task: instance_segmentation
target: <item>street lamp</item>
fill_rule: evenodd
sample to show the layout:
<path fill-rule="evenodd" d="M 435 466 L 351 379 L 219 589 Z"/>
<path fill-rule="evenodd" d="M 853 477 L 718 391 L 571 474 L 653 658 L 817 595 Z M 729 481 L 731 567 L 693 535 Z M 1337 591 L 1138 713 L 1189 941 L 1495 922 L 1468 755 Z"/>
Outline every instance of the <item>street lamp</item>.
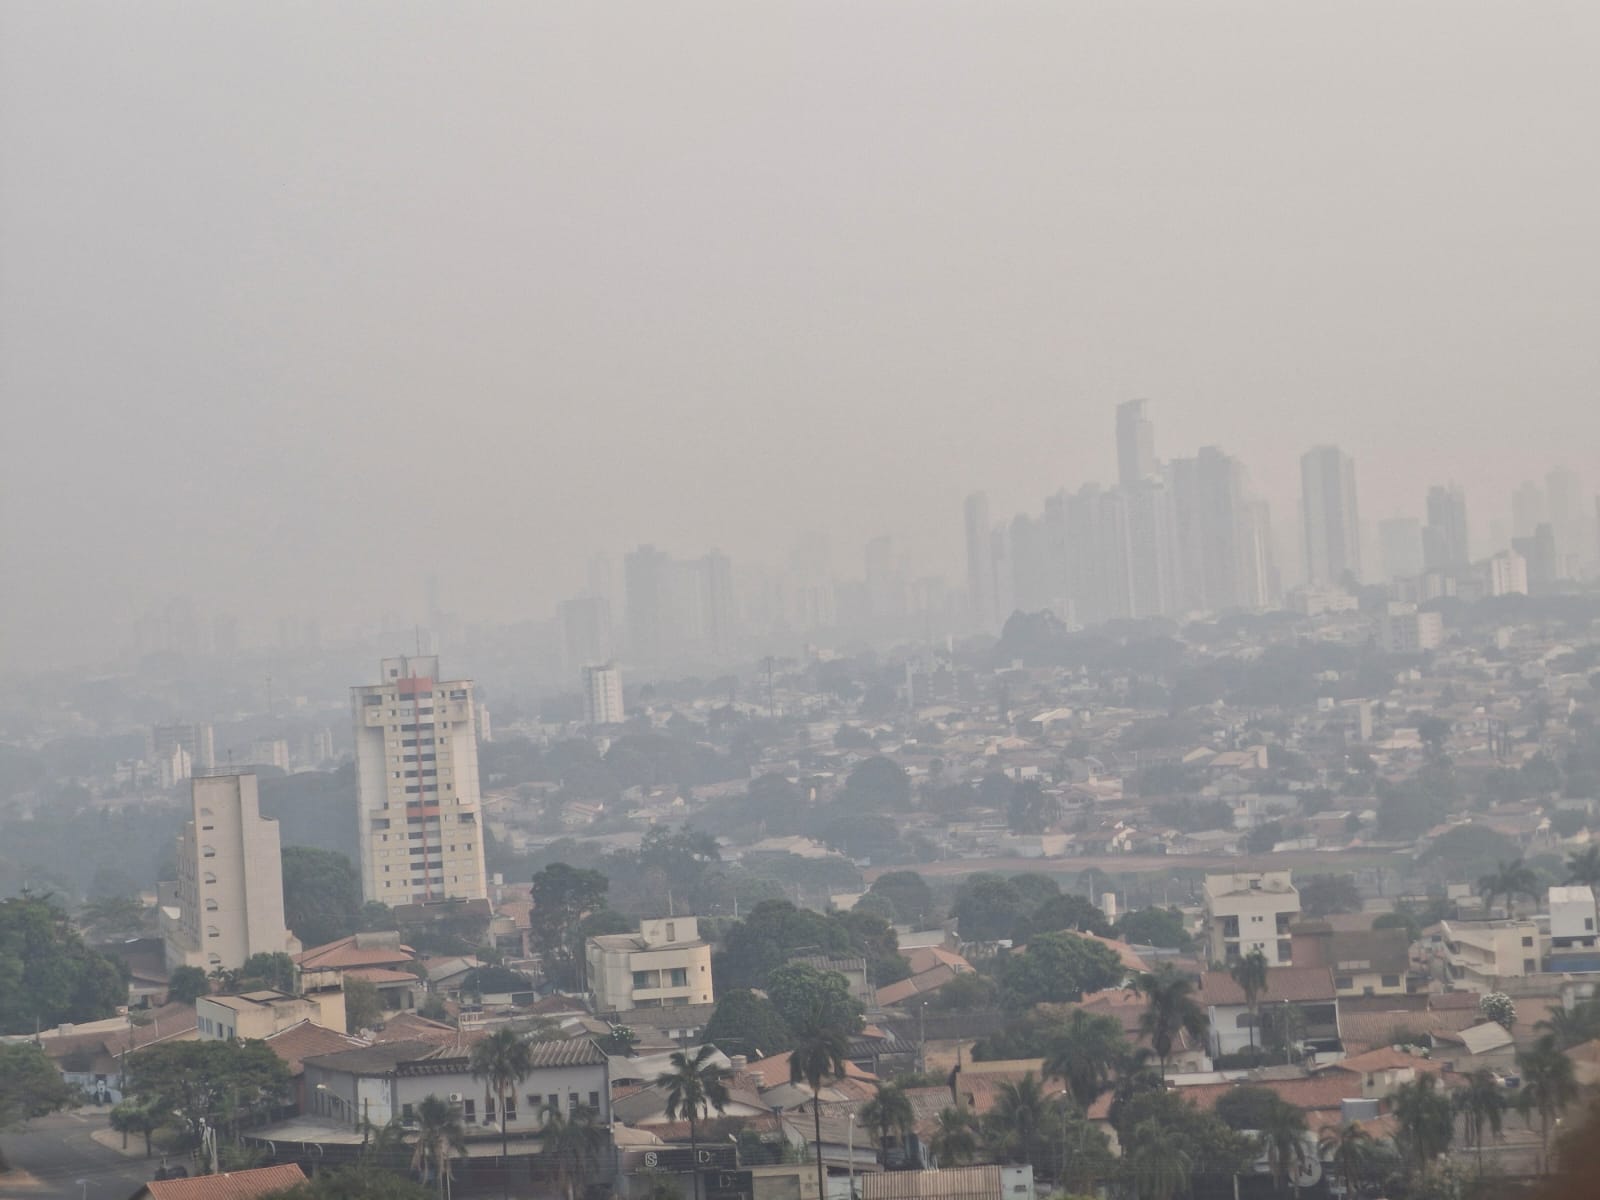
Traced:
<path fill-rule="evenodd" d="M 857 1115 L 855 1111 L 851 1111 L 848 1116 L 847 1155 L 849 1196 L 851 1200 L 855 1200 L 855 1171 L 854 1148 L 854 1131 Z M 814 1097 L 813 1104 L 818 1103 Z"/>

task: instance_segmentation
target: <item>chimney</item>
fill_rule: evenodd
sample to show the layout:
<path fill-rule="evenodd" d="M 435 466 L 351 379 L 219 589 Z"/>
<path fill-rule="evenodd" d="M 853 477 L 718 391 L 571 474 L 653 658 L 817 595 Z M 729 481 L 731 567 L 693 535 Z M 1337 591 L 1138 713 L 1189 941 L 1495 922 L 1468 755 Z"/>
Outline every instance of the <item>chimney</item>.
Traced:
<path fill-rule="evenodd" d="M 748 1057 L 743 1054 L 735 1054 L 729 1056 L 729 1060 L 731 1067 L 734 1072 L 740 1072 L 746 1069 L 748 1062 Z"/>

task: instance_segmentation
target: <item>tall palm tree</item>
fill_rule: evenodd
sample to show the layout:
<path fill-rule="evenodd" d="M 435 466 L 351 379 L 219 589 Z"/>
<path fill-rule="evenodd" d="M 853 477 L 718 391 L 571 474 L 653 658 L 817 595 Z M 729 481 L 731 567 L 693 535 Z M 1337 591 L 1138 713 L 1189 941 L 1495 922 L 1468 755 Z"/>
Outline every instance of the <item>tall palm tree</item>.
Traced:
<path fill-rule="evenodd" d="M 830 1021 L 826 1007 L 818 1003 L 809 1011 L 794 1031 L 794 1045 L 790 1057 L 790 1080 L 792 1084 L 807 1083 L 812 1093 L 818 1189 L 819 1197 L 827 1195 L 820 1129 L 820 1089 L 825 1079 L 843 1077 L 849 1048 L 848 1032 L 840 1024 Z"/>
<path fill-rule="evenodd" d="M 1043 1153 L 1047 1140 L 1050 1109 L 1039 1080 L 1032 1072 L 1028 1072 L 1019 1081 L 1002 1083 L 997 1092 L 994 1105 L 986 1119 L 990 1149 L 997 1157 L 1014 1162 L 1034 1164 L 1036 1171 L 1042 1165 Z"/>
<path fill-rule="evenodd" d="M 1530 1049 L 1517 1053 L 1517 1063 L 1522 1076 L 1522 1090 L 1530 1105 L 1539 1115 L 1542 1150 L 1541 1155 L 1541 1172 L 1548 1172 L 1550 1124 L 1577 1098 L 1579 1092 L 1573 1061 L 1557 1046 L 1554 1034 L 1545 1034 Z"/>
<path fill-rule="evenodd" d="M 1179 1141 L 1154 1120 L 1145 1120 L 1133 1130 L 1126 1166 L 1134 1178 L 1134 1191 L 1139 1200 L 1170 1200 L 1189 1189 L 1192 1164 Z"/>
<path fill-rule="evenodd" d="M 1304 1113 L 1286 1102 L 1280 1102 L 1270 1107 L 1264 1129 L 1259 1131 L 1264 1145 L 1277 1189 L 1281 1191 L 1286 1187 L 1291 1171 L 1297 1177 L 1306 1162 L 1307 1154 L 1305 1140 L 1308 1129 Z"/>
<path fill-rule="evenodd" d="M 976 1154 L 978 1146 L 978 1122 L 971 1109 L 952 1106 L 942 1109 L 937 1118 L 937 1127 L 931 1138 L 930 1149 L 938 1166 L 958 1166 L 968 1164 Z"/>
<path fill-rule="evenodd" d="M 543 1154 L 553 1162 L 558 1181 L 570 1200 L 576 1191 L 581 1191 L 590 1170 L 597 1161 L 606 1138 L 605 1132 L 597 1122 L 594 1111 L 584 1106 L 565 1114 L 558 1105 L 546 1105 L 542 1111 L 543 1120 L 540 1134 Z"/>
<path fill-rule="evenodd" d="M 1583 885 L 1600 890 L 1600 846 L 1591 845 L 1581 853 L 1573 853 L 1567 860 L 1567 883 L 1573 885 Z"/>
<path fill-rule="evenodd" d="M 1499 1086 L 1492 1072 L 1487 1069 L 1479 1069 L 1468 1076 L 1468 1084 L 1455 1094 L 1455 1106 L 1462 1118 L 1462 1130 L 1468 1145 L 1476 1149 L 1480 1175 L 1482 1170 L 1484 1142 L 1487 1134 L 1491 1132 L 1497 1137 L 1501 1132 L 1506 1105 Z"/>
<path fill-rule="evenodd" d="M 486 1089 L 494 1094 L 497 1103 L 502 1144 L 502 1161 L 503 1195 L 509 1200 L 509 1174 L 507 1120 L 507 1095 L 515 1097 L 517 1088 L 533 1070 L 531 1047 L 520 1035 L 510 1028 L 500 1028 L 473 1046 L 470 1062 L 472 1076 L 485 1082 Z"/>
<path fill-rule="evenodd" d="M 1268 991 L 1268 961 L 1261 949 L 1256 948 L 1233 963 L 1230 969 L 1231 977 L 1243 991 L 1250 1020 L 1249 1031 L 1250 1047 L 1253 1052 L 1255 1046 L 1255 1032 L 1258 1021 L 1260 995 Z"/>
<path fill-rule="evenodd" d="M 451 1104 L 436 1095 L 429 1095 L 419 1102 L 416 1109 L 418 1131 L 411 1166 L 422 1170 L 425 1175 L 430 1171 L 436 1175 L 438 1194 L 442 1200 L 451 1156 L 466 1153 L 465 1132 Z"/>
<path fill-rule="evenodd" d="M 701 1046 L 693 1056 L 682 1050 L 673 1052 L 669 1059 L 669 1070 L 658 1075 L 655 1085 L 665 1089 L 667 1097 L 665 1114 L 669 1122 L 684 1117 L 690 1125 L 692 1160 L 698 1162 L 698 1120 L 707 1110 L 724 1111 L 730 1098 L 726 1081 L 731 1072 L 711 1060 L 719 1052 L 709 1043 Z M 695 1196 L 699 1197 L 699 1174 L 697 1170 L 694 1177 Z"/>
<path fill-rule="evenodd" d="M 1510 913 L 1517 895 L 1538 896 L 1538 878 L 1522 858 L 1509 862 L 1502 860 L 1497 861 L 1496 870 L 1481 877 L 1478 883 L 1480 893 L 1484 898 L 1486 911 L 1492 908 L 1494 896 L 1505 895 Z"/>
<path fill-rule="evenodd" d="M 1448 1149 L 1454 1134 L 1454 1115 L 1450 1098 L 1437 1087 L 1437 1078 L 1432 1074 L 1423 1074 L 1413 1082 L 1402 1085 L 1393 1096 L 1393 1110 L 1398 1127 L 1398 1139 L 1411 1165 L 1418 1174 L 1424 1171 L 1431 1162 Z"/>
<path fill-rule="evenodd" d="M 1183 1033 L 1187 1033 L 1197 1038 L 1204 1037 L 1208 1027 L 1208 1018 L 1195 998 L 1192 982 L 1169 963 L 1164 963 L 1154 972 L 1137 976 L 1136 987 L 1146 997 L 1147 1006 L 1140 1023 L 1141 1034 L 1149 1037 L 1158 1058 L 1163 1079 L 1175 1044 Z"/>
<path fill-rule="evenodd" d="M 891 1083 L 878 1085 L 877 1095 L 863 1106 L 859 1115 L 864 1125 L 877 1131 L 882 1163 L 886 1169 L 888 1165 L 888 1141 L 891 1133 L 898 1133 L 903 1150 L 915 1118 L 910 1099 L 900 1087 Z"/>
<path fill-rule="evenodd" d="M 1372 1150 L 1372 1136 L 1359 1124 L 1352 1121 L 1324 1131 L 1319 1141 L 1319 1153 L 1337 1168 L 1344 1183 L 1346 1196 L 1353 1198 L 1359 1195 L 1357 1180 Z"/>
<path fill-rule="evenodd" d="M 1553 1009 L 1547 1018 L 1536 1023 L 1535 1028 L 1553 1034 L 1559 1048 L 1566 1049 L 1600 1036 L 1600 1001 L 1590 1000 L 1579 1003 L 1574 1009 Z"/>
<path fill-rule="evenodd" d="M 1128 1050 L 1120 1022 L 1110 1016 L 1073 1009 L 1061 1033 L 1050 1042 L 1043 1068 L 1044 1077 L 1061 1079 L 1079 1106 L 1086 1111 L 1108 1084 L 1113 1071 Z"/>

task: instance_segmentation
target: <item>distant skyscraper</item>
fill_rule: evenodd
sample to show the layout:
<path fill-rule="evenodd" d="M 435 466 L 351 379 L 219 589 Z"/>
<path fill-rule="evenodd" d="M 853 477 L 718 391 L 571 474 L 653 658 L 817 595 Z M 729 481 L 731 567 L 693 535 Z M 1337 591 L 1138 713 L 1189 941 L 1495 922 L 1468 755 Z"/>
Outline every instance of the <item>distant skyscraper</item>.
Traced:
<path fill-rule="evenodd" d="M 1378 531 L 1385 580 L 1413 579 L 1422 573 L 1424 566 L 1422 525 L 1416 518 L 1392 518 L 1380 521 Z"/>
<path fill-rule="evenodd" d="M 163 929 L 168 967 L 193 966 L 206 971 L 238 968 L 254 954 L 295 953 L 301 948 L 285 926 L 278 822 L 260 817 L 256 777 L 252 773 L 195 778 L 191 784 L 192 815 L 179 837 L 176 920 L 168 918 Z"/>
<path fill-rule="evenodd" d="M 1512 533 L 1514 537 L 1531 537 L 1539 524 L 1548 520 L 1548 505 L 1544 491 L 1537 482 L 1526 481 L 1512 495 Z"/>
<path fill-rule="evenodd" d="M 584 595 L 562 602 L 557 609 L 562 629 L 564 663 L 569 673 L 575 675 L 585 664 L 610 660 L 614 652 L 609 602 L 601 595 Z"/>
<path fill-rule="evenodd" d="M 1146 415 L 1147 402 L 1143 400 L 1132 400 L 1117 405 L 1116 416 L 1119 483 L 1125 487 L 1148 480 L 1157 474 L 1158 468 L 1155 454 L 1153 425 Z"/>
<path fill-rule="evenodd" d="M 1512 549 L 1524 560 L 1528 594 L 1537 596 L 1549 594 L 1560 577 L 1558 565 L 1558 551 L 1552 526 L 1548 521 L 1538 524 L 1532 536 L 1514 538 Z"/>
<path fill-rule="evenodd" d="M 1590 549 L 1586 533 L 1587 519 L 1586 507 L 1583 502 L 1579 477 L 1567 468 L 1557 468 L 1546 474 L 1546 486 L 1549 508 L 1549 518 L 1556 546 L 1558 578 L 1573 577 L 1575 563 L 1589 556 Z"/>
<path fill-rule="evenodd" d="M 866 543 L 863 553 L 868 607 L 872 616 L 876 618 L 904 616 L 907 608 L 907 575 L 904 557 L 897 551 L 891 536 L 880 536 Z"/>
<path fill-rule="evenodd" d="M 153 728 L 151 738 L 152 746 L 157 758 L 170 757 L 174 748 L 181 748 L 189 757 L 194 769 L 209 769 L 215 766 L 215 744 L 213 726 L 209 723 L 157 725 Z"/>
<path fill-rule="evenodd" d="M 987 495 L 981 492 L 968 495 L 965 504 L 965 520 L 968 598 L 974 624 L 985 632 L 993 632 L 996 624 L 996 595 L 993 552 L 993 532 Z"/>
<path fill-rule="evenodd" d="M 1353 459 L 1335 446 L 1321 446 L 1308 451 L 1301 460 L 1306 560 L 1308 579 L 1315 586 L 1338 585 L 1347 572 L 1359 582 L 1361 577 L 1360 530 Z"/>
<path fill-rule="evenodd" d="M 733 652 L 737 631 L 737 618 L 731 561 L 726 554 L 714 549 L 702 558 L 696 566 L 699 577 L 699 630 L 705 649 L 719 659 Z"/>
<path fill-rule="evenodd" d="M 471 680 L 440 680 L 437 656 L 414 656 L 383 659 L 380 684 L 351 688 L 357 771 L 359 837 L 364 898 L 391 905 L 456 898 L 486 898 L 486 886 L 473 689 Z"/>
<path fill-rule="evenodd" d="M 632 661 L 653 665 L 661 661 L 669 637 L 672 582 L 670 578 L 672 563 L 668 555 L 649 545 L 643 545 L 626 555 L 624 564 L 629 650 Z"/>
<path fill-rule="evenodd" d="M 1458 568 L 1467 565 L 1471 560 L 1466 508 L 1463 490 L 1453 483 L 1447 486 L 1433 486 L 1428 493 L 1426 503 L 1428 523 L 1423 532 L 1424 564 L 1426 568 Z"/>
<path fill-rule="evenodd" d="M 586 666 L 583 670 L 583 687 L 585 723 L 593 727 L 621 724 L 624 719 L 623 691 L 620 671 L 614 663 Z"/>

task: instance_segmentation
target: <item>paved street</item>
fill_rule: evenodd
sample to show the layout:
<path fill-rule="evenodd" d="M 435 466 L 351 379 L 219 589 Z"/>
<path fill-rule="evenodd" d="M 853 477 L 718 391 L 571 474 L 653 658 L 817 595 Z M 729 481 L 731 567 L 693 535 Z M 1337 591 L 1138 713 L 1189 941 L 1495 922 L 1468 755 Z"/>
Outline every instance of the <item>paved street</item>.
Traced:
<path fill-rule="evenodd" d="M 29 1122 L 24 1132 L 5 1134 L 0 1140 L 13 1171 L 0 1177 L 0 1196 L 48 1200 L 126 1200 L 147 1178 L 159 1161 L 128 1158 L 91 1140 L 90 1132 L 106 1127 L 103 1111 L 84 1114 L 68 1112 Z"/>

